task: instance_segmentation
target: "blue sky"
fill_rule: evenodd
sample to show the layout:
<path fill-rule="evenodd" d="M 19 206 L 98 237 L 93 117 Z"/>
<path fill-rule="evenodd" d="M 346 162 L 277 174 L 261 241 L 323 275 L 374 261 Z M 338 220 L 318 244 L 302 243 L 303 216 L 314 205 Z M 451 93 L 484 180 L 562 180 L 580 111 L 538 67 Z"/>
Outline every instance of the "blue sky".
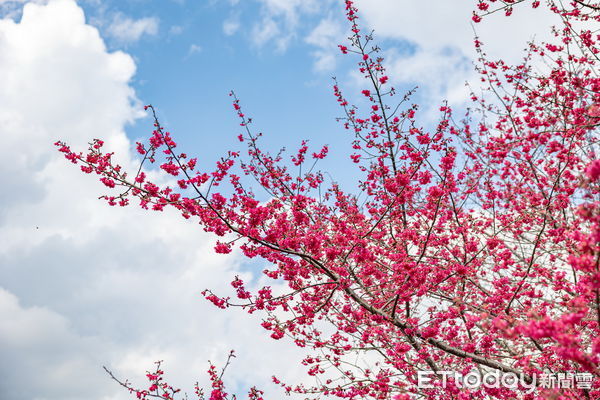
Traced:
<path fill-rule="evenodd" d="M 336 40 L 344 40 L 343 16 L 340 4 L 333 2 L 307 6 L 305 11 L 273 11 L 272 18 L 259 2 L 207 1 L 103 2 L 100 9 L 93 3 L 82 3 L 92 22 L 113 19 L 122 22 L 123 16 L 146 23 L 144 33 L 135 41 L 108 34 L 107 42 L 109 49 L 124 49 L 135 58 L 138 69 L 132 83 L 139 98 L 156 105 L 162 121 L 189 149 L 201 148 L 208 154 L 222 154 L 236 144 L 235 138 L 240 131 L 228 94 L 230 90 L 235 90 L 246 112 L 254 118 L 254 129 L 264 132 L 270 147 L 275 150 L 282 146 L 295 147 L 304 138 L 312 139 L 315 146 L 336 143 L 343 145 L 346 134 L 334 118 L 342 114 L 332 94 L 332 75 L 337 74 L 336 67 L 342 64 L 341 76 L 345 77 L 352 62 L 333 51 L 333 59 L 319 66 L 315 46 L 307 42 L 307 38 L 319 24 L 324 15 L 330 16 L 338 37 L 325 37 L 318 40 L 331 40 L 327 47 L 335 48 Z M 141 120 L 127 132 L 132 137 L 148 133 L 149 120 Z M 265 17 L 276 21 L 278 33 L 265 33 L 260 30 Z M 106 26 L 109 33 L 114 29 L 114 22 L 98 22 L 99 27 Z"/>
<path fill-rule="evenodd" d="M 103 137 L 125 167 L 136 168 L 131 142 L 151 131 L 151 121 L 142 111 L 143 104 L 154 103 L 165 126 L 176 136 L 184 149 L 209 165 L 235 143 L 239 128 L 227 93 L 234 88 L 271 150 L 285 145 L 290 149 L 308 137 L 316 148 L 329 143 L 333 154 L 321 167 L 350 186 L 354 175 L 345 165 L 348 136 L 334 119 L 341 115 L 331 91 L 331 76 L 335 74 L 351 99 L 360 93 L 360 83 L 351 69 L 355 61 L 341 57 L 335 46 L 347 36 L 340 2 L 335 0 L 178 0 L 79 0 L 0 0 L 0 136 L 0 314 L 0 398 L 15 400 L 122 400 L 128 396 L 108 379 L 100 367 L 107 364 L 117 375 L 143 383 L 143 372 L 160 358 L 174 383 L 190 390 L 192 382 L 205 379 L 208 358 L 220 364 L 232 347 L 239 353 L 226 378 L 236 390 L 252 385 L 263 387 L 272 399 L 282 395 L 269 379 L 273 373 L 293 383 L 305 379 L 303 369 L 293 363 L 303 355 L 288 342 L 270 340 L 253 316 L 217 310 L 198 295 L 203 288 L 225 289 L 236 274 L 260 280 L 240 254 L 215 255 L 212 250 L 215 239 L 175 213 L 149 214 L 135 208 L 112 209 L 96 199 L 106 189 L 65 162 L 51 144 L 59 138 L 82 150 L 92 138 Z M 471 68 L 472 52 L 471 2 L 460 0 L 359 0 L 363 25 L 376 31 L 384 50 L 391 82 L 400 89 L 419 85 L 422 125 L 430 125 L 443 98 L 459 108 L 466 104 L 464 81 L 476 79 Z M 533 33 L 540 39 L 551 21 L 544 13 L 517 12 L 509 21 L 497 16 L 478 28 L 489 54 L 515 61 Z"/>

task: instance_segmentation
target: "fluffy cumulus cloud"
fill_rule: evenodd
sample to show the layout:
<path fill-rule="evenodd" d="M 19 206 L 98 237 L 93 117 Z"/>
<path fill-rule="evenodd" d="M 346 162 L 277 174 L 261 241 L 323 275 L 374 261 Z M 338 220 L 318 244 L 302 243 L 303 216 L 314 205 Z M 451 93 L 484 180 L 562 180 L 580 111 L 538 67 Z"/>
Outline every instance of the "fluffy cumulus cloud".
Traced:
<path fill-rule="evenodd" d="M 472 64 L 476 57 L 473 44 L 474 35 L 478 35 L 485 45 L 485 50 L 491 58 L 502 58 L 509 62 L 519 62 L 528 43 L 531 39 L 542 40 L 549 38 L 551 25 L 557 22 L 554 15 L 550 11 L 542 8 L 534 10 L 526 5 L 516 8 L 514 14 L 509 18 L 500 13 L 490 15 L 480 24 L 471 24 L 471 17 L 475 6 L 474 2 L 449 1 L 445 0 L 416 1 L 357 0 L 357 4 L 364 21 L 372 28 L 379 39 L 392 39 L 404 42 L 411 47 L 411 51 L 399 51 L 393 49 L 386 54 L 391 78 L 399 82 L 410 84 L 419 84 L 426 92 L 429 99 L 447 99 L 455 103 L 465 100 L 467 92 L 464 86 L 465 81 L 475 81 Z"/>
<path fill-rule="evenodd" d="M 132 57 L 122 52 L 108 52 L 98 30 L 86 23 L 84 13 L 74 0 L 51 0 L 45 4 L 25 4 L 20 20 L 0 19 L 0 133 L 3 139 L 0 149 L 0 354 L 0 398 L 15 400 L 54 400 L 123 399 L 128 397 L 117 385 L 110 382 L 100 367 L 107 364 L 117 375 L 142 382 L 143 371 L 160 358 L 176 384 L 187 385 L 204 377 L 208 358 L 220 363 L 231 347 L 237 349 L 239 356 L 226 377 L 236 385 L 268 385 L 272 371 L 285 371 L 284 358 L 264 359 L 265 347 L 280 355 L 286 351 L 281 343 L 274 343 L 252 319 L 240 314 L 219 311 L 201 299 L 200 289 L 224 287 L 234 274 L 243 274 L 239 255 L 217 256 L 212 251 L 212 240 L 195 225 L 169 213 L 148 215 L 134 208 L 111 209 L 96 199 L 106 189 L 63 159 L 51 144 L 59 138 L 82 150 L 93 137 L 105 138 L 108 148 L 120 154 L 120 162 L 130 169 L 135 164 L 124 128 L 142 117 L 140 104 L 129 83 L 136 70 Z"/>
<path fill-rule="evenodd" d="M 487 16 L 485 22 L 480 24 L 471 24 L 472 13 L 476 7 L 474 2 L 450 2 L 443 0 L 433 0 L 426 2 L 414 2 L 406 1 L 390 2 L 383 0 L 358 0 L 357 4 L 361 14 L 369 25 L 375 29 L 378 36 L 387 38 L 406 39 L 416 44 L 422 49 L 452 47 L 458 49 L 467 56 L 473 56 L 473 38 L 475 34 L 480 35 L 489 52 L 513 61 L 517 60 L 527 42 L 534 38 L 543 38 L 551 24 L 557 22 L 549 11 L 541 7 L 536 10 L 531 9 L 528 4 L 516 7 L 513 15 L 509 19 L 500 12 Z"/>

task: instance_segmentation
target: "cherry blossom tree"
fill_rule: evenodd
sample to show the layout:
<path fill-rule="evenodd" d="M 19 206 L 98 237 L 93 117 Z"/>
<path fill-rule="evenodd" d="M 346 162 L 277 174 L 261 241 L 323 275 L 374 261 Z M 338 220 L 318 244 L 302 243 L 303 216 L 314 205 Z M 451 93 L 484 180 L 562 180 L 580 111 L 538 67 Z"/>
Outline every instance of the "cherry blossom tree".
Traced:
<path fill-rule="evenodd" d="M 247 257 L 265 260 L 264 275 L 289 290 L 276 294 L 270 285 L 252 291 L 239 276 L 231 281 L 237 298 L 224 297 L 218 287 L 202 292 L 218 308 L 240 307 L 255 314 L 273 339 L 290 341 L 309 352 L 302 364 L 312 378 L 310 386 L 279 381 L 283 393 L 299 393 L 318 398 L 385 399 L 600 398 L 600 357 L 600 162 L 597 151 L 600 118 L 599 37 L 591 28 L 600 21 L 600 6 L 592 1 L 548 1 L 547 5 L 563 22 L 554 29 L 553 43 L 531 44 L 521 64 L 513 65 L 489 58 L 477 38 L 479 86 L 472 90 L 472 107 L 458 119 L 446 103 L 439 108 L 439 119 L 431 130 L 418 123 L 418 106 L 391 87 L 380 52 L 371 35 L 362 31 L 353 1 L 345 0 L 346 14 L 352 33 L 347 44 L 338 46 L 341 52 L 357 59 L 365 84 L 358 107 L 350 104 L 336 81 L 332 88 L 345 117 L 339 119 L 350 135 L 354 151 L 350 156 L 360 176 L 355 191 L 344 189 L 315 168 L 318 161 L 328 156 L 328 147 L 311 150 L 305 141 L 291 157 L 266 151 L 234 93 L 230 96 L 240 122 L 243 151 L 230 151 L 211 171 L 199 170 L 196 159 L 180 152 L 173 137 L 160 123 L 153 105 L 145 107 L 154 117 L 154 130 L 147 143 L 136 144 L 141 160 L 138 171 L 124 171 L 103 148 L 102 140 L 94 140 L 86 153 L 74 151 L 65 142 L 56 143 L 62 153 L 85 173 L 96 174 L 111 192 L 103 197 L 110 205 L 128 206 L 134 199 L 144 209 L 161 211 L 170 206 L 220 238 L 215 247 L 216 253 L 230 253 L 235 246 Z M 515 7 L 526 4 L 537 9 L 540 1 L 516 0 L 480 0 L 476 5 L 472 21 L 485 23 L 486 14 L 500 11 L 510 15 Z M 178 392 L 163 381 L 161 366 L 147 376 L 152 386 L 143 390 L 120 382 L 140 398 L 175 398 Z M 514 385 L 472 387 L 447 371 L 519 377 Z M 576 385 L 558 388 L 540 383 L 541 374 L 572 374 L 586 378 Z M 210 400 L 229 398 L 216 367 L 210 366 Z M 169 186 L 148 180 L 148 164 L 156 164 L 173 181 Z M 262 399 L 262 392 L 252 388 L 249 399 Z"/>

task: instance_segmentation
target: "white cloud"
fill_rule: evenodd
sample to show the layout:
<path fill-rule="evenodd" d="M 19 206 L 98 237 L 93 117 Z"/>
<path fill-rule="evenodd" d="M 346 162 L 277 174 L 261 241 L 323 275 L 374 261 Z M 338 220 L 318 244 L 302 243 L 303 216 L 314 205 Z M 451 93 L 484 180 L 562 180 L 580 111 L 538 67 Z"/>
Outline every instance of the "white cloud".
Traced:
<path fill-rule="evenodd" d="M 0 288 L 0 349 L 5 365 L 0 376 L 0 392 L 4 398 L 11 399 L 36 398 L 41 399 L 44 395 L 51 399 L 54 394 L 60 393 L 62 399 L 81 399 L 89 395 L 85 388 L 92 388 L 97 391 L 101 390 L 100 379 L 103 375 L 97 365 L 102 362 L 102 353 L 107 349 L 93 336 L 83 337 L 76 334 L 70 329 L 68 319 L 44 307 L 22 307 L 15 296 Z M 79 380 L 78 384 L 64 384 L 75 377 Z M 40 363 L 40 358 L 45 358 L 53 361 Z"/>
<path fill-rule="evenodd" d="M 314 69 L 322 72 L 334 70 L 336 65 L 336 59 L 339 53 L 337 45 L 342 43 L 345 36 L 340 23 L 331 17 L 321 19 L 319 24 L 312 30 L 305 40 L 309 44 L 313 45 L 318 49 L 313 52 L 315 59 Z"/>
<path fill-rule="evenodd" d="M 182 32 L 183 34 L 184 29 L 183 27 L 178 25 L 173 25 L 175 26 L 171 26 L 169 30 L 169 33 L 173 35 L 180 35 Z"/>
<path fill-rule="evenodd" d="M 194 54 L 196 54 L 202 52 L 202 47 L 199 45 L 195 44 L 191 44 L 188 50 L 188 57 Z"/>
<path fill-rule="evenodd" d="M 473 44 L 475 30 L 485 45 L 485 50 L 491 58 L 502 58 L 509 62 L 519 62 L 528 41 L 533 39 L 540 40 L 550 37 L 549 27 L 557 21 L 555 15 L 545 9 L 533 10 L 526 5 L 516 8 L 514 14 L 509 18 L 500 13 L 489 15 L 481 24 L 471 24 L 471 16 L 476 4 L 472 2 L 455 2 L 444 0 L 435 0 L 424 2 L 409 1 L 405 0 L 392 2 L 384 0 L 358 0 L 359 14 L 370 29 L 374 29 L 376 39 L 394 39 L 407 42 L 415 47 L 414 51 L 404 55 L 393 51 L 386 54 L 390 78 L 402 83 L 419 84 L 427 92 L 426 97 L 438 105 L 441 100 L 452 97 L 458 102 L 465 101 L 467 92 L 464 88 L 465 80 L 474 81 L 476 77 L 470 64 L 476 57 Z"/>
<path fill-rule="evenodd" d="M 542 7 L 533 11 L 527 4 L 516 8 L 512 17 L 505 17 L 501 12 L 486 17 L 485 22 L 478 24 L 471 24 L 471 17 L 476 4 L 470 2 L 451 2 L 444 0 L 433 0 L 425 3 L 408 1 L 389 2 L 384 0 L 358 0 L 359 13 L 371 28 L 375 29 L 377 37 L 393 38 L 411 41 L 422 48 L 437 48 L 452 47 L 469 56 L 473 55 L 473 42 L 474 30 L 480 35 L 490 52 L 500 57 L 516 61 L 527 41 L 542 36 L 549 37 L 548 27 L 557 22 L 555 15 Z"/>
<path fill-rule="evenodd" d="M 429 108 L 437 114 L 437 110 L 443 100 L 448 100 L 450 104 L 460 105 L 468 98 L 469 92 L 465 85 L 465 81 L 472 81 L 476 79 L 473 67 L 472 60 L 455 48 L 433 48 L 419 49 L 408 54 L 401 52 L 394 48 L 384 52 L 386 65 L 389 75 L 393 82 L 402 84 L 411 87 L 418 87 L 421 103 L 425 103 L 425 109 Z"/>
<path fill-rule="evenodd" d="M 263 12 L 271 16 L 278 17 L 282 17 L 290 23 L 292 24 L 296 24 L 300 15 L 306 13 L 313 13 L 319 10 L 319 2 L 316 0 L 259 0 L 263 8 Z"/>
<path fill-rule="evenodd" d="M 84 13 L 74 0 L 52 0 L 46 5 L 26 4 L 19 23 L 6 19 L 0 20 L 0 133 L 3 139 L 0 156 L 0 313 L 0 397 L 15 400 L 43 400 L 124 399 L 129 397 L 100 370 L 105 363 L 119 375 L 144 384 L 143 373 L 157 359 L 165 359 L 165 368 L 176 383 L 189 389 L 193 381 L 205 379 L 206 360 L 222 361 L 231 347 L 240 354 L 225 378 L 235 385 L 257 385 L 273 389 L 269 383 L 272 372 L 285 371 L 294 353 L 288 343 L 273 342 L 256 323 L 256 318 L 247 318 L 241 313 L 221 312 L 201 299 L 200 289 L 224 287 L 240 269 L 240 255 L 218 256 L 212 252 L 213 239 L 195 225 L 170 212 L 151 215 L 135 208 L 111 209 L 95 198 L 107 189 L 68 163 L 51 144 L 59 138 L 82 150 L 93 137 L 102 137 L 127 169 L 135 165 L 124 128 L 141 117 L 140 105 L 129 83 L 136 71 L 132 57 L 122 52 L 109 53 L 96 28 L 85 23 Z M 265 349 L 276 356 L 265 360 Z M 288 376 L 297 375 L 297 371 L 287 370 Z"/>
<path fill-rule="evenodd" d="M 240 20 L 239 13 L 232 13 L 223 23 L 222 28 L 225 35 L 230 36 L 234 35 L 239 29 L 240 27 Z"/>
<path fill-rule="evenodd" d="M 252 28 L 252 40 L 255 45 L 259 46 L 263 46 L 274 40 L 277 51 L 285 51 L 292 39 L 296 37 L 301 17 L 307 15 L 312 15 L 325 8 L 331 3 L 331 0 L 259 0 L 262 17 L 259 22 L 255 23 Z"/>
<path fill-rule="evenodd" d="M 282 37 L 280 29 L 277 23 L 272 19 L 268 18 L 264 18 L 262 23 L 254 25 L 252 32 L 252 40 L 256 46 L 262 46 L 274 38 L 278 38 L 277 42 L 278 48 L 283 50 L 287 47 L 288 37 Z"/>
<path fill-rule="evenodd" d="M 107 28 L 107 33 L 111 36 L 123 43 L 132 43 L 140 40 L 143 35 L 156 35 L 158 32 L 159 20 L 155 17 L 147 17 L 135 20 L 118 13 L 115 15 L 113 20 Z"/>

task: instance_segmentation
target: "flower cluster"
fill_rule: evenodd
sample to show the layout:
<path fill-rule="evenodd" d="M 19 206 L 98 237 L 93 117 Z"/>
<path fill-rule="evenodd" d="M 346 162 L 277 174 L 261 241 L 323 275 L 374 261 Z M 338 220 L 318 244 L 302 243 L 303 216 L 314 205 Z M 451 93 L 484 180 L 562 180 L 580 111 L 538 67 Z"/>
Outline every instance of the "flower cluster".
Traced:
<path fill-rule="evenodd" d="M 102 141 L 92 141 L 87 153 L 73 152 L 65 143 L 57 142 L 60 151 L 87 174 L 96 174 L 113 195 L 104 196 L 110 205 L 126 206 L 135 198 L 143 208 L 159 211 L 171 206 L 220 238 L 214 251 L 228 254 L 236 246 L 245 257 L 265 260 L 264 277 L 287 285 L 288 291 L 275 296 L 269 285 L 253 289 L 238 277 L 231 282 L 235 293 L 231 298 L 206 289 L 204 296 L 222 310 L 235 306 L 267 316 L 260 323 L 273 340 L 288 340 L 312 353 L 302 362 L 309 376 L 317 378 L 314 386 L 292 385 L 273 378 L 285 391 L 350 399 L 384 399 L 559 398 L 597 398 L 600 394 L 598 382 L 589 389 L 566 388 L 560 393 L 544 387 L 529 395 L 516 388 L 479 388 L 467 390 L 451 380 L 442 388 L 439 378 L 428 388 L 417 387 L 417 371 L 501 371 L 523 376 L 525 380 L 545 371 L 579 371 L 600 375 L 600 164 L 594 151 L 598 144 L 600 85 L 597 67 L 598 37 L 573 22 L 599 18 L 593 4 L 580 0 L 565 6 L 549 0 L 550 8 L 561 17 L 566 29 L 556 29 L 556 43 L 531 44 L 522 64 L 512 65 L 486 57 L 483 44 L 476 40 L 483 93 L 472 94 L 474 109 L 458 120 L 449 104 L 441 104 L 438 122 L 428 129 L 418 123 L 418 106 L 410 103 L 411 92 L 399 97 L 389 79 L 379 50 L 370 34 L 363 34 L 354 2 L 347 0 L 345 11 L 353 35 L 340 52 L 356 58 L 358 72 L 365 79 L 366 87 L 350 97 L 359 97 L 361 106 L 353 106 L 336 81 L 333 92 L 345 116 L 339 120 L 349 133 L 353 152 L 348 157 L 357 166 L 358 192 L 345 190 L 314 167 L 329 154 L 327 146 L 313 152 L 305 140 L 293 156 L 266 151 L 235 94 L 231 93 L 234 110 L 240 121 L 242 151 L 232 150 L 211 169 L 177 150 L 175 139 L 160 125 L 153 106 L 154 130 L 147 142 L 135 146 L 143 161 L 135 175 L 129 176 L 103 149 Z M 480 0 L 473 18 L 476 22 L 497 5 L 509 15 L 522 0 Z M 149 181 L 143 163 L 153 163 L 178 184 L 170 186 Z M 210 399 L 227 399 L 220 376 L 211 368 L 213 386 Z M 152 390 L 165 390 L 158 374 L 151 374 Z M 548 71 L 538 72 L 530 67 L 533 59 L 544 61 Z M 251 188 L 261 188 L 260 197 Z"/>

